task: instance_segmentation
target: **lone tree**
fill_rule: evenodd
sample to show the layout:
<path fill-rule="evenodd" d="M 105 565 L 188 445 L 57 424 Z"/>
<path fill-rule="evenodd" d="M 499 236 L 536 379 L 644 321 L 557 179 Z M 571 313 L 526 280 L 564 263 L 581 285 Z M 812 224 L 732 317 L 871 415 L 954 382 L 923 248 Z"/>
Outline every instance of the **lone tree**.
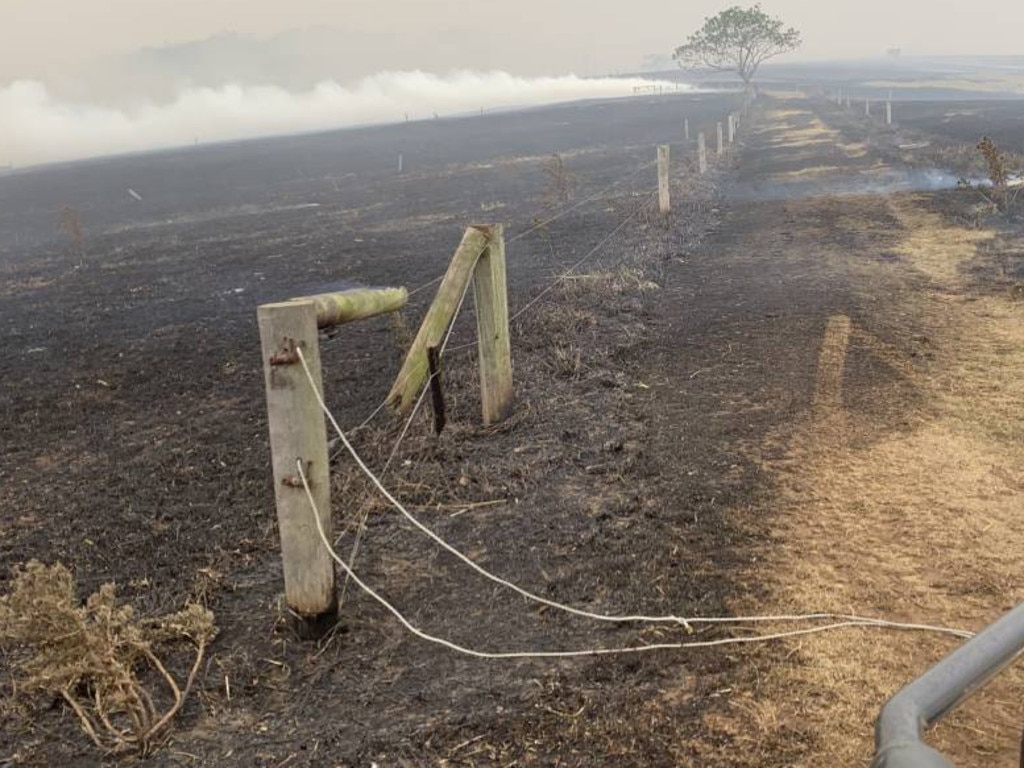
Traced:
<path fill-rule="evenodd" d="M 703 27 L 689 37 L 686 43 L 675 50 L 673 57 L 684 68 L 708 68 L 723 71 L 734 71 L 739 75 L 747 90 L 762 61 L 795 49 L 801 44 L 800 33 L 794 28 L 785 28 L 783 20 L 771 17 L 762 10 L 759 3 L 750 8 L 731 7 L 706 20 Z"/>

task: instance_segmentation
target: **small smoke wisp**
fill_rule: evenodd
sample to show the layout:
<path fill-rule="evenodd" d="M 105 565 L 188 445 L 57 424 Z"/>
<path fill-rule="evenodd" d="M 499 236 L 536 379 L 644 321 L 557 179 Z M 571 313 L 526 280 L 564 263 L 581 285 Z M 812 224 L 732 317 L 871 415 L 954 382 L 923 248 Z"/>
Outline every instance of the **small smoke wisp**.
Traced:
<path fill-rule="evenodd" d="M 214 142 L 443 116 L 503 107 L 525 107 L 578 99 L 629 96 L 639 87 L 661 86 L 674 90 L 678 85 L 637 78 L 581 78 L 573 75 L 522 79 L 503 72 L 457 72 L 444 77 L 418 71 L 380 73 L 349 87 L 329 80 L 305 93 L 293 93 L 277 87 L 252 87 L 192 88 L 181 91 L 172 103 L 148 104 L 130 109 L 74 104 L 55 99 L 39 81 L 18 81 L 0 89 L 0 166 L 19 166 L 181 146 L 195 142 Z"/>

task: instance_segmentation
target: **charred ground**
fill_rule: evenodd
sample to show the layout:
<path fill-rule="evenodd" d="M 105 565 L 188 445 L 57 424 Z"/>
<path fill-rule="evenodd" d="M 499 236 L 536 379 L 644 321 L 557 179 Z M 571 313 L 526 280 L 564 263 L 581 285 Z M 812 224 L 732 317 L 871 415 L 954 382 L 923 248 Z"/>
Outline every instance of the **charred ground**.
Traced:
<path fill-rule="evenodd" d="M 503 220 L 512 236 L 567 205 L 566 184 L 551 184 L 549 156 L 561 152 L 575 203 L 619 181 L 600 198 L 509 247 L 513 310 L 629 218 L 619 236 L 514 326 L 513 343 L 518 406 L 507 426 L 485 432 L 478 425 L 472 351 L 455 349 L 445 361 L 453 425 L 438 439 L 418 420 L 385 479 L 411 509 L 487 567 L 555 599 L 595 610 L 701 614 L 782 610 L 803 599 L 793 582 L 829 588 L 799 555 L 818 546 L 795 533 L 802 503 L 792 488 L 816 485 L 791 467 L 819 467 L 803 436 L 814 419 L 821 338 L 829 318 L 844 314 L 861 333 L 841 382 L 851 444 L 866 448 L 913 429 L 931 412 L 928 379 L 949 327 L 919 305 L 949 265 L 921 261 L 923 232 L 962 215 L 965 193 L 948 192 L 891 202 L 884 196 L 850 196 L 844 182 L 889 167 L 938 162 L 935 157 L 904 157 L 893 133 L 818 102 L 768 100 L 710 182 L 695 182 L 680 120 L 708 131 L 736 104 L 725 95 L 585 104 L 514 114 L 256 143 L 79 165 L 2 180 L 3 451 L 0 561 L 6 567 L 35 557 L 72 566 L 84 594 L 111 579 L 140 612 L 162 614 L 193 598 L 213 608 L 221 631 L 195 697 L 155 764 L 281 765 L 818 765 L 870 751 L 870 736 L 861 731 L 885 693 L 859 689 L 857 728 L 836 748 L 820 710 L 843 710 L 844 679 L 829 687 L 804 671 L 825 666 L 802 644 L 746 653 L 711 651 L 565 661 L 496 662 L 465 659 L 411 638 L 369 600 L 348 590 L 340 629 L 319 647 L 297 643 L 283 614 L 254 306 L 350 282 L 420 286 L 441 272 L 466 223 Z M 589 647 L 693 639 L 680 630 L 598 626 L 539 610 L 493 588 L 401 526 L 344 459 L 335 468 L 335 514 L 345 555 L 357 521 L 368 516 L 359 571 L 426 629 L 469 645 L 495 650 Z M 346 328 L 324 342 L 325 392 L 343 425 L 358 425 L 383 398 L 430 290 L 417 295 L 402 324 L 382 319 Z M 24 709 L 10 700 L 0 748 L 25 765 L 101 763 L 63 712 Z M 1010 295 L 1014 278 L 992 266 L 1010 258 L 1005 248 L 987 251 L 956 267 L 958 292 Z M 667 140 L 680 160 L 675 212 L 668 222 L 650 213 L 653 146 Z M 359 450 L 382 467 L 402 424 L 384 416 L 357 433 Z M 944 647 L 937 642 L 906 656 L 885 682 L 892 687 Z M 56 232 L 63 205 L 78 211 L 84 226 L 82 247 Z M 994 605 L 943 618 L 976 621 L 999 610 Z M 471 323 L 463 317 L 452 346 L 472 340 Z M 908 606 L 879 599 L 878 612 L 904 612 Z"/>

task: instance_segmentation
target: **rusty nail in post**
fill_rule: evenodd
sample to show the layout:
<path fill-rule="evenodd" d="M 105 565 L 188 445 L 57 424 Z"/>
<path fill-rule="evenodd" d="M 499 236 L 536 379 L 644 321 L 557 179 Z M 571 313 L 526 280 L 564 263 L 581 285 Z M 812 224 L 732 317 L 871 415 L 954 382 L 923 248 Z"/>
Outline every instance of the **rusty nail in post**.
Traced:
<path fill-rule="evenodd" d="M 289 338 L 285 338 L 284 343 L 281 350 L 270 357 L 269 362 L 271 366 L 276 366 L 293 365 L 299 362 L 298 352 L 296 351 L 297 345 L 294 339 Z"/>

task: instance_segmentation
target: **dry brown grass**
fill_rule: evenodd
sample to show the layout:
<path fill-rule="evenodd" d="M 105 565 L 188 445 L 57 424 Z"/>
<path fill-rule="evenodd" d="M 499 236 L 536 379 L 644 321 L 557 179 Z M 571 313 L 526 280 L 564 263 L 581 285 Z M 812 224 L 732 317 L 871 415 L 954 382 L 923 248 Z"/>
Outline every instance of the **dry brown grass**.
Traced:
<path fill-rule="evenodd" d="M 903 228 L 905 235 L 895 252 L 907 259 L 916 268 L 945 285 L 954 285 L 959 281 L 961 266 L 974 256 L 979 246 L 994 239 L 996 234 L 990 230 L 969 229 L 946 221 L 941 215 L 927 211 L 921 205 L 921 197 L 893 197 L 891 201 L 892 212 Z"/>
<path fill-rule="evenodd" d="M 564 298 L 570 299 L 583 295 L 595 296 L 601 298 L 621 296 L 630 293 L 643 293 L 660 289 L 657 284 L 648 279 L 641 268 L 629 265 L 622 265 L 615 269 L 607 270 L 585 274 L 567 276 L 559 287 Z"/>
<path fill-rule="evenodd" d="M 62 699 L 74 713 L 87 736 L 104 752 L 116 754 L 131 751 L 147 754 L 163 740 L 191 690 L 208 646 L 216 632 L 211 611 L 193 603 L 177 614 L 147 620 L 137 618 L 130 607 L 117 602 L 113 585 L 104 585 L 81 606 L 70 571 L 60 564 L 49 567 L 34 561 L 15 571 L 11 592 L 0 598 L 0 642 L 10 664 L 15 706 L 27 706 L 40 700 Z M 183 642 L 193 648 L 193 659 L 183 683 L 178 681 L 166 662 L 166 650 Z M 158 682 L 158 687 L 145 684 L 146 672 Z"/>
<path fill-rule="evenodd" d="M 914 197 L 892 203 L 904 231 L 898 253 L 937 283 L 935 291 L 913 297 L 914 309 L 931 324 L 934 358 L 913 382 L 925 394 L 921 408 L 904 414 L 908 427 L 893 432 L 890 425 L 849 417 L 834 383 L 842 379 L 842 357 L 848 343 L 861 354 L 878 354 L 881 347 L 855 326 L 847 335 L 848 320 L 831 323 L 821 354 L 815 413 L 787 444 L 786 457 L 763 462 L 774 479 L 779 510 L 768 561 L 755 570 L 773 596 L 769 610 L 854 612 L 978 630 L 1024 596 L 1018 557 L 1024 548 L 1019 499 L 1024 483 L 1024 377 L 1024 309 L 1007 298 L 963 295 L 960 268 L 993 233 L 961 229 L 922 209 Z M 766 734 L 787 728 L 810 731 L 815 748 L 793 765 L 866 765 L 871 757 L 874 721 L 884 700 L 954 647 L 948 638 L 857 630 L 790 643 L 773 664 L 759 670 L 757 686 L 774 704 L 740 715 Z M 1023 707 L 1019 695 L 1024 675 L 1018 669 L 1005 674 L 938 728 L 932 740 L 960 766 L 1016 765 Z M 735 607 L 765 611 L 765 605 Z"/>

